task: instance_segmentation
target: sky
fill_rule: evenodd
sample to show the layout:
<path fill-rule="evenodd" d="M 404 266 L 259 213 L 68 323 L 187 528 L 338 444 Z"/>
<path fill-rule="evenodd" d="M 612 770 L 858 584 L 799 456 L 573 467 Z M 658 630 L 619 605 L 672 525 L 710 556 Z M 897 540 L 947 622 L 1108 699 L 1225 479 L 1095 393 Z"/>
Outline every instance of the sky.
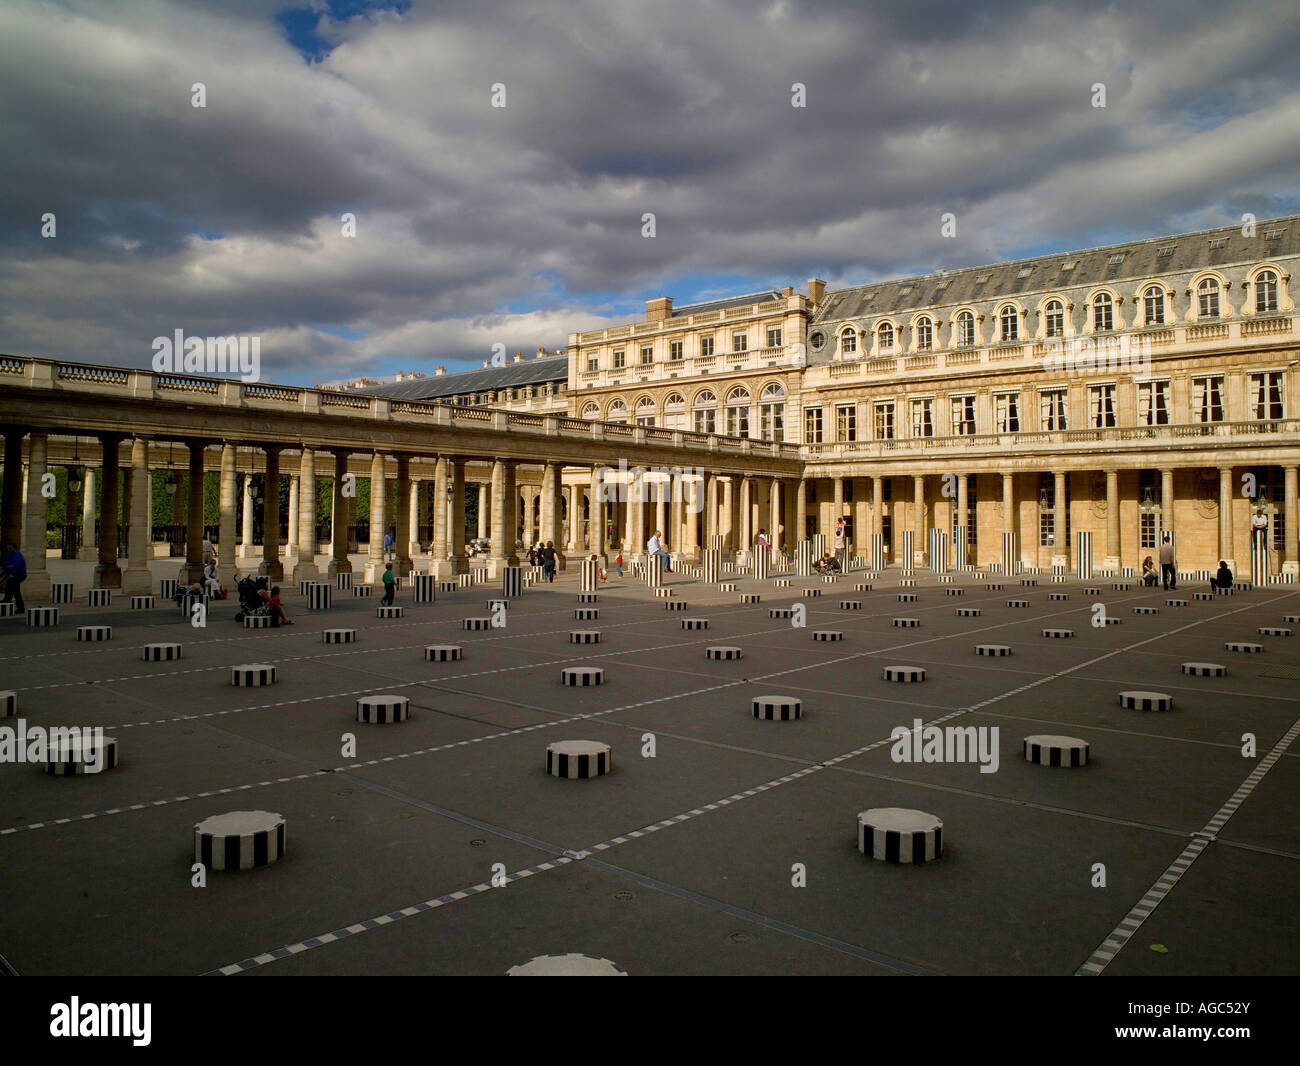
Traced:
<path fill-rule="evenodd" d="M 159 335 L 260 337 L 262 379 L 291 385 L 479 367 L 499 343 L 509 352 L 566 347 L 568 334 L 643 317 L 644 300 L 666 294 L 681 304 L 790 284 L 805 294 L 810 276 L 839 286 L 1234 223 L 1247 211 L 1260 219 L 1300 211 L 1300 11 L 1294 0 L 1152 0 L 1143 4 L 788 0 L 463 0 L 3 0 L 0 24 L 0 352 L 147 369 Z"/>

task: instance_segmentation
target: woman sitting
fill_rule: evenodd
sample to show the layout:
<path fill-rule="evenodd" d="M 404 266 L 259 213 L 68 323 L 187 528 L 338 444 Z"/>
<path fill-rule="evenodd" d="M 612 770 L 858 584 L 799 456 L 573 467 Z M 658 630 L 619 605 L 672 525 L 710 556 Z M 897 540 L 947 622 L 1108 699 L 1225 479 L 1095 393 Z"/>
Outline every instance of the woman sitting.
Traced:
<path fill-rule="evenodd" d="M 1141 577 L 1143 584 L 1149 587 L 1157 584 L 1159 579 L 1151 556 L 1147 556 L 1142 563 L 1142 572 Z"/>

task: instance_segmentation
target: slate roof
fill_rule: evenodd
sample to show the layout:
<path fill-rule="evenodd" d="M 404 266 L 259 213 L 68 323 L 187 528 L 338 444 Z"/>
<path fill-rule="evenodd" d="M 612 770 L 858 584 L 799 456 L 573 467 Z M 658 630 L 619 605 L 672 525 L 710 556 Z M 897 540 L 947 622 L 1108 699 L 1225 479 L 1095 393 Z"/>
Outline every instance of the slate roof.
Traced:
<path fill-rule="evenodd" d="M 1254 237 L 1243 237 L 1240 225 L 1129 242 L 874 283 L 827 292 L 811 323 L 859 319 L 932 307 L 952 306 L 1063 289 L 1140 279 L 1300 255 L 1300 216 L 1257 222 Z M 1267 232 L 1281 230 L 1279 239 L 1266 240 Z M 1062 271 L 1062 264 L 1078 261 L 1072 270 Z M 1123 255 L 1118 264 L 1109 262 L 1115 255 Z M 1158 254 L 1165 248 L 1173 249 L 1167 255 Z"/>
<path fill-rule="evenodd" d="M 781 292 L 776 289 L 768 289 L 759 292 L 677 307 L 673 308 L 672 317 L 704 313 L 736 307 L 768 302 L 782 299 Z"/>
<path fill-rule="evenodd" d="M 468 393 L 486 392 L 527 385 L 568 381 L 568 356 L 547 356 L 539 358 L 527 358 L 520 362 L 497 367 L 427 377 L 366 387 L 354 391 L 406 400 L 421 400 L 436 399 Z"/>

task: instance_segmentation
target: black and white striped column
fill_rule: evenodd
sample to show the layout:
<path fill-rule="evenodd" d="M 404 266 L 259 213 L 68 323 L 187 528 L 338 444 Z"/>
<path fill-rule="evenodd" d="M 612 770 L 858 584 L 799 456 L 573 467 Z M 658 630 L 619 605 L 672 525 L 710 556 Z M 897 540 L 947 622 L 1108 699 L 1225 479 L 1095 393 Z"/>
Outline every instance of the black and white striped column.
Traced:
<path fill-rule="evenodd" d="M 580 740 L 555 741 L 547 746 L 546 763 L 547 773 L 553 776 L 568 779 L 587 779 L 608 774 L 612 769 L 612 749 L 610 745 L 600 742 Z"/>
<path fill-rule="evenodd" d="M 883 534 L 875 533 L 870 535 L 869 541 L 868 562 L 870 570 L 876 573 L 882 572 L 886 567 L 886 563 L 883 540 Z"/>
<path fill-rule="evenodd" d="M 860 812 L 857 816 L 859 850 L 868 857 L 877 861 L 917 864 L 937 860 L 943 853 L 943 822 L 935 816 L 918 810 L 898 808 L 876 808 Z"/>
<path fill-rule="evenodd" d="M 796 546 L 795 561 L 795 572 L 797 576 L 806 577 L 812 575 L 812 547 L 810 542 L 806 540 L 800 540 Z"/>
<path fill-rule="evenodd" d="M 913 571 L 915 558 L 915 533 L 911 530 L 904 530 L 902 534 L 902 550 L 901 565 L 902 573 L 910 575 Z"/>
<path fill-rule="evenodd" d="M 708 583 L 715 583 L 719 581 L 721 574 L 721 549 L 711 548 L 702 553 L 702 566 L 703 580 Z"/>
<path fill-rule="evenodd" d="M 1087 531 L 1077 531 L 1076 536 L 1076 555 L 1077 573 L 1080 580 L 1090 580 L 1092 576 L 1092 533 Z"/>
<path fill-rule="evenodd" d="M 583 560 L 581 564 L 580 589 L 585 592 L 594 592 L 598 589 L 599 565 L 597 560 Z"/>
<path fill-rule="evenodd" d="M 1016 542 L 1017 538 L 1015 532 L 1003 532 L 1002 537 L 1002 564 L 1003 574 L 1009 577 L 1020 572 L 1020 560 Z"/>
<path fill-rule="evenodd" d="M 1260 530 L 1252 530 L 1251 543 L 1251 584 L 1257 587 L 1267 584 L 1268 576 L 1267 528 Z"/>
<path fill-rule="evenodd" d="M 326 610 L 331 608 L 333 587 L 326 583 L 312 582 L 307 589 L 307 606 L 309 610 Z"/>
<path fill-rule="evenodd" d="M 46 755 L 44 767 L 46 772 L 58 775 L 77 775 L 98 773 L 115 768 L 118 764 L 118 746 L 116 738 L 101 735 L 89 730 L 78 734 L 51 739 Z"/>
<path fill-rule="evenodd" d="M 506 566 L 502 572 L 502 595 L 507 598 L 517 598 L 522 596 L 523 587 L 522 568 L 515 566 Z"/>
<path fill-rule="evenodd" d="M 436 593 L 438 582 L 436 575 L 425 573 L 417 573 L 412 575 L 412 582 L 413 602 L 419 604 L 432 603 L 436 602 Z"/>
<path fill-rule="evenodd" d="M 72 582 L 53 582 L 51 585 L 51 603 L 58 605 L 58 604 L 71 603 L 74 593 L 74 587 Z"/>
<path fill-rule="evenodd" d="M 770 558 L 768 552 L 764 549 L 760 547 L 755 549 L 753 554 L 752 569 L 754 578 L 758 580 L 765 580 L 769 577 L 770 571 Z"/>
<path fill-rule="evenodd" d="M 932 572 L 936 574 L 944 574 L 948 572 L 948 534 L 941 530 L 933 528 L 929 531 L 929 559 Z"/>
<path fill-rule="evenodd" d="M 285 821 L 281 814 L 263 811 L 237 811 L 210 817 L 194 825 L 195 860 L 210 870 L 245 870 L 265 866 L 282 858 L 285 853 Z"/>

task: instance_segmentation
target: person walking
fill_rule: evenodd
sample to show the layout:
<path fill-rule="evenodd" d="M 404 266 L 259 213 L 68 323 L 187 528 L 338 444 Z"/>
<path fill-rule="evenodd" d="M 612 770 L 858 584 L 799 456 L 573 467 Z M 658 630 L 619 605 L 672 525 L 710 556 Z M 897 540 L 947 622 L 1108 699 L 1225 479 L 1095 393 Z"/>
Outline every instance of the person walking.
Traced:
<path fill-rule="evenodd" d="M 393 539 L 391 534 L 386 532 L 384 535 L 383 545 L 384 551 L 384 558 L 386 562 L 391 561 L 392 557 L 392 551 Z"/>
<path fill-rule="evenodd" d="M 1163 534 L 1160 550 L 1161 579 L 1164 590 L 1176 590 L 1176 574 L 1174 554 L 1174 547 L 1169 532 Z"/>
<path fill-rule="evenodd" d="M 617 576 L 621 578 L 623 577 L 623 557 L 621 549 L 615 558 L 614 562 L 617 572 Z"/>
<path fill-rule="evenodd" d="M 6 544 L 3 556 L 0 560 L 0 583 L 5 591 L 1 602 L 8 602 L 12 599 L 15 603 L 17 614 L 25 615 L 25 605 L 20 586 L 27 576 L 27 564 L 16 543 L 11 541 Z"/>
<path fill-rule="evenodd" d="M 540 551 L 539 556 L 544 570 L 544 574 L 549 584 L 554 582 L 557 565 L 557 556 L 553 541 L 547 541 Z"/>
<path fill-rule="evenodd" d="M 392 571 L 391 564 L 386 564 L 382 577 L 382 581 L 384 586 L 384 594 L 382 602 L 382 606 L 390 606 L 393 604 L 396 587 L 396 581 L 395 576 Z"/>
<path fill-rule="evenodd" d="M 834 532 L 834 538 L 835 558 L 842 572 L 847 562 L 844 557 L 847 541 L 847 532 L 845 519 L 841 516 L 837 520 Z"/>

